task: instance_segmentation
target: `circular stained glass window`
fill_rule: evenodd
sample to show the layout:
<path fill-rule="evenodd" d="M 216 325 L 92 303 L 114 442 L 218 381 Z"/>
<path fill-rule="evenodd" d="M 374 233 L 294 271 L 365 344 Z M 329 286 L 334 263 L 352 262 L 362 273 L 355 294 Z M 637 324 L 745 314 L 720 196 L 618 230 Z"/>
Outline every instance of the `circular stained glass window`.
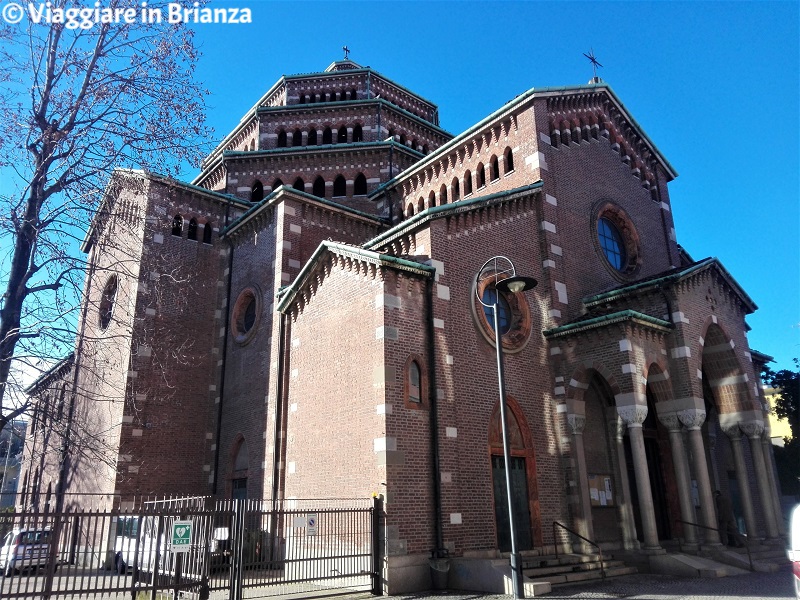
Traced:
<path fill-rule="evenodd" d="M 479 331 L 485 340 L 494 346 L 497 338 L 494 326 L 494 308 L 495 302 L 497 306 L 498 327 L 504 351 L 511 353 L 519 352 L 526 346 L 532 330 L 530 309 L 524 293 L 513 293 L 506 291 L 498 291 L 495 287 L 495 277 L 491 273 L 479 281 L 475 282 L 473 300 L 473 315 Z"/>
<path fill-rule="evenodd" d="M 627 256 L 624 242 L 622 236 L 616 226 L 608 218 L 600 218 L 597 222 L 597 232 L 600 245 L 608 262 L 618 271 L 624 271 L 627 264 Z"/>
<path fill-rule="evenodd" d="M 503 293 L 498 294 L 497 289 L 487 287 L 484 291 L 482 297 L 483 303 L 491 306 L 483 306 L 486 319 L 493 331 L 494 329 L 494 320 L 493 309 L 490 307 L 496 303 L 498 314 L 498 324 L 500 329 L 501 335 L 505 335 L 511 329 L 512 319 L 511 308 L 507 299 Z"/>
<path fill-rule="evenodd" d="M 260 300 L 258 294 L 254 288 L 247 288 L 241 292 L 234 305 L 231 320 L 232 332 L 236 342 L 242 344 L 247 343 L 255 332 L 258 321 Z"/>

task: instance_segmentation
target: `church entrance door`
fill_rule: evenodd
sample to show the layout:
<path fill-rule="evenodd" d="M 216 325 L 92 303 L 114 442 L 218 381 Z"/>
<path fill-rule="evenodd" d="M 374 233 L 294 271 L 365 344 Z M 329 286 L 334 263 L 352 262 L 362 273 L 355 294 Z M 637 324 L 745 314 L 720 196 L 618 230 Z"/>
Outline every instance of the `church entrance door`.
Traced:
<path fill-rule="evenodd" d="M 531 532 L 531 518 L 529 506 L 528 487 L 525 458 L 512 456 L 510 460 L 510 469 L 512 496 L 512 508 L 515 519 L 515 526 L 517 534 L 517 550 L 529 550 L 533 548 L 533 542 Z M 499 549 L 503 551 L 511 551 L 510 525 L 508 511 L 508 501 L 504 463 L 504 456 L 492 455 L 492 466 L 495 508 L 495 515 Z"/>

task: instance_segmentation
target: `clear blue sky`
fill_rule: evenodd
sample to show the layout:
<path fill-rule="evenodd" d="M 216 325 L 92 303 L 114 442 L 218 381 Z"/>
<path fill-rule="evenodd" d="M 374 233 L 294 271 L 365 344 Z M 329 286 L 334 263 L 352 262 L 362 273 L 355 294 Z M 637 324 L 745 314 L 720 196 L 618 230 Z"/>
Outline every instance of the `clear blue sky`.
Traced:
<path fill-rule="evenodd" d="M 341 46 L 349 45 L 352 60 L 371 67 L 439 105 L 441 126 L 454 134 L 465 129 L 530 87 L 583 84 L 593 75 L 584 55 L 591 47 L 604 67 L 599 71 L 680 175 L 669 187 L 679 241 L 695 259 L 716 255 L 760 307 L 749 319 L 751 348 L 776 357 L 774 368 L 792 368 L 791 358 L 800 356 L 800 188 L 798 179 L 800 56 L 798 2 L 352 2 L 225 2 L 213 0 L 211 6 L 249 6 L 253 12 L 253 25 L 196 25 L 197 39 L 205 52 L 197 75 L 211 92 L 208 119 L 222 137 L 281 75 L 320 71 L 342 56 Z"/>

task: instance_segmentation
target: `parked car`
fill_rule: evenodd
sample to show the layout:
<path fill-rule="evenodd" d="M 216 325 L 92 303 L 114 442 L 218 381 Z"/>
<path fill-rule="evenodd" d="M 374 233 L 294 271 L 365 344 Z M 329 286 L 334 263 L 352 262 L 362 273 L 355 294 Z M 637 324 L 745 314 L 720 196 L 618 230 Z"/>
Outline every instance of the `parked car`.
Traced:
<path fill-rule="evenodd" d="M 794 586 L 796 598 L 800 600 L 800 505 L 796 505 L 792 512 L 790 519 L 789 544 L 789 548 L 787 552 L 789 560 L 792 561 L 792 567 Z"/>
<path fill-rule="evenodd" d="M 7 533 L 0 548 L 0 571 L 3 576 L 9 577 L 17 571 L 28 568 L 38 568 L 47 564 L 50 550 L 50 528 L 30 528 L 18 527 Z"/>

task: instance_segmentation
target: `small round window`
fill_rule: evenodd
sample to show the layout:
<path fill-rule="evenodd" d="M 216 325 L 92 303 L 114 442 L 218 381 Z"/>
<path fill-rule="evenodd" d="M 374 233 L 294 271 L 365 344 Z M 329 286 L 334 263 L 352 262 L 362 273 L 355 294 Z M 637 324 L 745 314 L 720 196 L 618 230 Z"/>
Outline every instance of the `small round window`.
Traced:
<path fill-rule="evenodd" d="M 621 207 L 609 201 L 603 201 L 596 214 L 595 226 L 595 241 L 597 248 L 610 272 L 618 278 L 625 278 L 634 275 L 638 272 L 641 261 L 639 238 L 638 234 L 629 217 Z"/>
<path fill-rule="evenodd" d="M 597 224 L 598 240 L 608 262 L 618 271 L 622 271 L 626 265 L 627 259 L 626 252 L 622 236 L 615 225 L 608 218 L 599 218 Z"/>
<path fill-rule="evenodd" d="M 247 343 L 252 337 L 257 327 L 260 310 L 260 296 L 254 288 L 247 288 L 241 292 L 235 303 L 232 314 L 231 323 L 232 332 L 235 341 L 241 344 Z"/>
<path fill-rule="evenodd" d="M 497 341 L 494 329 L 494 317 L 492 305 L 496 304 L 498 312 L 498 322 L 504 351 L 512 353 L 522 350 L 528 342 L 531 332 L 531 314 L 524 292 L 512 293 L 505 291 L 498 291 L 495 287 L 495 278 L 490 274 L 474 284 L 477 286 L 477 293 L 482 300 L 483 305 L 474 294 L 473 315 L 481 333 L 488 342 L 494 345 Z"/>
<path fill-rule="evenodd" d="M 100 329 L 105 330 L 109 325 L 112 318 L 118 287 L 117 275 L 112 275 L 108 280 L 105 286 L 100 300 L 99 311 L 99 318 L 98 322 Z"/>

